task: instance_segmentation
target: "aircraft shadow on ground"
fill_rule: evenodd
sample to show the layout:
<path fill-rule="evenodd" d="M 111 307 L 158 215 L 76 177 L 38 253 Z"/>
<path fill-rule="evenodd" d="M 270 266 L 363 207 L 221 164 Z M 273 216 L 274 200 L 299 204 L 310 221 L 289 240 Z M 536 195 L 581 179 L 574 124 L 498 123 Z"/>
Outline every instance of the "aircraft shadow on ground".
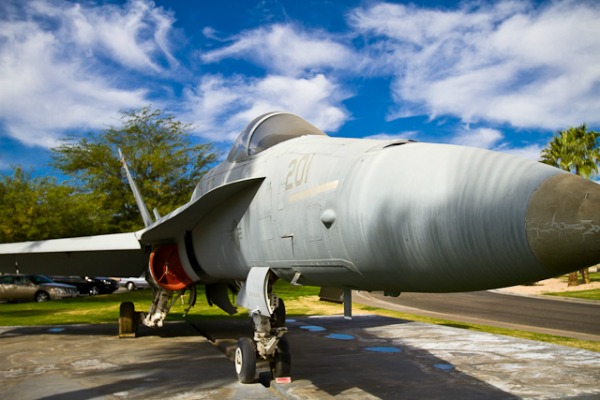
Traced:
<path fill-rule="evenodd" d="M 368 332 L 368 328 L 403 324 L 411 321 L 368 315 L 354 317 L 350 322 L 340 316 L 328 317 L 288 317 L 288 336 L 292 353 L 292 386 L 297 397 L 304 392 L 308 397 L 315 396 L 314 387 L 332 396 L 358 396 L 367 394 L 382 399 L 411 398 L 437 398 L 508 399 L 516 397 L 480 380 L 459 371 L 447 361 L 433 355 L 428 351 L 403 344 L 395 340 L 382 338 Z M 214 320 L 197 327 L 224 353 L 232 360 L 237 339 L 242 336 L 251 336 L 252 330 L 248 320 L 239 320 L 233 325 Z M 287 391 L 283 384 L 277 386 Z"/>
<path fill-rule="evenodd" d="M 81 371 L 81 378 L 95 381 L 95 386 L 88 388 L 82 388 L 59 394 L 45 397 L 40 400 L 67 399 L 86 399 L 96 398 L 100 395 L 129 394 L 136 398 L 141 395 L 148 399 L 157 398 L 171 398 L 184 393 L 220 390 L 219 389 L 236 382 L 233 366 L 217 352 L 203 351 L 201 347 L 212 346 L 206 342 L 200 343 L 177 343 L 147 352 L 147 357 L 139 357 L 137 362 L 130 362 L 120 366 L 116 369 Z"/>
<path fill-rule="evenodd" d="M 115 319 L 115 323 L 99 324 L 75 324 L 53 325 L 26 326 L 12 327 L 0 327 L 0 339 L 17 336 L 47 334 L 60 334 L 64 335 L 85 336 L 87 335 L 118 337 L 118 324 Z M 140 325 L 137 332 L 137 337 L 146 337 L 153 336 L 163 338 L 172 338 L 176 337 L 197 335 L 199 333 L 185 321 L 169 321 L 161 328 L 150 328 Z"/>

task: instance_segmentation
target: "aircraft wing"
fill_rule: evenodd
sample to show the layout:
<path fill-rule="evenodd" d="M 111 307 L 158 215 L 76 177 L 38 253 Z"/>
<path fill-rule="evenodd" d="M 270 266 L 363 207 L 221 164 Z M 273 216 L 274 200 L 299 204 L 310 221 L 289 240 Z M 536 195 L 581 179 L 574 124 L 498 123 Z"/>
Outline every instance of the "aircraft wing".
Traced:
<path fill-rule="evenodd" d="M 0 244 L 0 272 L 13 273 L 18 269 L 20 273 L 59 275 L 114 276 L 140 276 L 147 266 L 148 256 L 137 238 L 136 233 L 125 233 L 72 238 L 4 244 Z"/>
<path fill-rule="evenodd" d="M 148 255 L 143 244 L 159 244 L 176 238 L 186 231 L 191 229 L 205 216 L 229 198 L 244 190 L 259 187 L 265 177 L 239 180 L 216 188 L 196 200 L 185 205 L 165 216 L 148 228 L 137 232 L 92 236 L 6 244 L 0 244 L 0 272 L 13 273 L 17 270 L 21 273 L 31 273 L 55 275 L 120 276 L 140 276 L 148 265 Z"/>

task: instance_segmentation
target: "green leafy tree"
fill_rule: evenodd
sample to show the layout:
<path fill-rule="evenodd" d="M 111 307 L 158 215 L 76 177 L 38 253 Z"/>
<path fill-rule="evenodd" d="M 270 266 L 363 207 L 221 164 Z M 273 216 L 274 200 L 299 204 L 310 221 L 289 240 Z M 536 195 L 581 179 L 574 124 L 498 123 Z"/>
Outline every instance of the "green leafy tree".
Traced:
<path fill-rule="evenodd" d="M 189 125 L 176 120 L 173 115 L 163 113 L 160 109 L 145 108 L 122 113 L 121 126 L 113 127 L 97 132 L 89 132 L 84 138 L 72 138 L 65 140 L 63 144 L 53 149 L 53 166 L 74 179 L 72 184 L 91 198 L 96 206 L 97 216 L 100 221 L 98 233 L 110 233 L 136 230 L 144 226 L 118 157 L 118 148 L 123 152 L 133 176 L 150 210 L 156 208 L 161 216 L 188 202 L 195 186 L 210 164 L 217 160 L 217 155 L 211 144 L 192 144 Z"/>
<path fill-rule="evenodd" d="M 541 162 L 574 173 L 583 177 L 588 178 L 598 172 L 598 163 L 600 160 L 600 154 L 597 141 L 600 136 L 600 132 L 591 131 L 587 131 L 587 125 L 583 124 L 579 126 L 560 131 L 556 134 L 546 148 L 542 150 L 541 156 Z"/>
<path fill-rule="evenodd" d="M 598 162 L 600 162 L 600 151 L 598 148 L 598 140 L 600 133 L 588 130 L 585 123 L 577 127 L 571 127 L 565 130 L 559 131 L 542 151 L 541 156 L 541 162 L 568 171 L 586 178 L 590 177 L 598 172 Z M 578 283 L 578 277 L 577 272 L 572 272 L 569 276 L 568 286 L 576 286 Z M 580 271 L 584 278 L 584 283 L 589 283 L 590 281 L 588 268 Z"/>
<path fill-rule="evenodd" d="M 12 176 L 3 176 L 0 181 L 0 237 L 0 243 L 6 243 L 33 240 L 42 240 L 63 237 L 88 235 L 93 233 L 94 219 L 93 205 L 89 204 L 86 197 L 79 194 L 71 187 L 57 184 L 53 178 L 32 178 L 30 173 L 25 172 L 21 167 L 15 167 Z"/>

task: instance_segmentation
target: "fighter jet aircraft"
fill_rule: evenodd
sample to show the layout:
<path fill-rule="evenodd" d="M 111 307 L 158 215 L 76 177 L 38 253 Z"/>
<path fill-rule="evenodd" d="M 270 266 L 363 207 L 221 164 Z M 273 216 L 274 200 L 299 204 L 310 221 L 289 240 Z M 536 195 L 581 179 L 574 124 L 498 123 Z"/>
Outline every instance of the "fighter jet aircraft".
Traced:
<path fill-rule="evenodd" d="M 480 290 L 533 282 L 600 263 L 600 186 L 586 179 L 536 162 L 501 153 L 474 148 L 400 140 L 347 139 L 330 137 L 300 117 L 284 112 L 272 112 L 254 119 L 240 134 L 226 160 L 205 175 L 196 188 L 189 203 L 153 221 L 134 182 L 130 181 L 147 228 L 136 232 L 109 235 L 0 245 L 0 271 L 57 274 L 136 276 L 148 269 L 150 282 L 158 288 L 148 314 L 137 313 L 129 302 L 121 306 L 120 331 L 123 336 L 134 334 L 137 321 L 149 326 L 162 326 L 172 294 L 204 284 L 208 301 L 233 314 L 237 309 L 229 300 L 229 291 L 237 292 L 236 304 L 247 309 L 254 322 L 254 336 L 240 339 L 235 355 L 235 368 L 240 382 L 254 381 L 257 359 L 269 360 L 275 377 L 286 378 L 290 375 L 291 355 L 285 336 L 285 307 L 271 287 L 278 278 L 294 284 L 343 289 L 348 305 L 351 290 L 382 291 L 394 297 L 404 291 L 445 292 Z"/>

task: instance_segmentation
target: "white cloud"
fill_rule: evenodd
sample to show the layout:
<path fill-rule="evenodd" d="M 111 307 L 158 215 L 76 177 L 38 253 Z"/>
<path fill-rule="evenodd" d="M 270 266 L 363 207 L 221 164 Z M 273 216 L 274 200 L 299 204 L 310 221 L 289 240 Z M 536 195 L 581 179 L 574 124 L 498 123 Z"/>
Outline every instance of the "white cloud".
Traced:
<path fill-rule="evenodd" d="M 235 58 L 250 59 L 270 71 L 283 75 L 295 75 L 316 69 L 320 70 L 329 68 L 346 69 L 353 69 L 358 61 L 352 50 L 329 37 L 327 33 L 321 31 L 311 32 L 304 32 L 295 27 L 288 25 L 273 25 L 242 33 L 228 46 L 202 54 L 202 60 L 208 63 L 221 61 L 226 58 Z M 214 36 L 214 31 L 205 29 L 205 33 Z"/>
<path fill-rule="evenodd" d="M 416 131 L 406 131 L 394 134 L 384 133 L 380 133 L 364 137 L 365 139 L 386 140 L 397 140 L 412 139 L 420 133 Z"/>
<path fill-rule="evenodd" d="M 59 29 L 54 32 L 57 37 L 63 43 L 72 41 L 76 52 L 104 53 L 113 60 L 128 68 L 136 69 L 142 72 L 149 69 L 155 72 L 160 72 L 164 70 L 161 62 L 178 64 L 171 53 L 168 37 L 170 31 L 175 20 L 171 14 L 160 8 L 156 8 L 152 2 L 145 0 L 133 0 L 126 3 L 122 6 L 107 5 L 101 6 L 84 6 L 75 3 L 59 2 L 50 3 L 38 0 L 32 3 L 31 11 L 33 16 L 53 20 L 59 24 Z"/>
<path fill-rule="evenodd" d="M 371 49 L 374 70 L 385 75 L 393 71 L 395 79 L 392 89 L 398 107 L 391 112 L 391 118 L 423 114 L 433 117 L 444 114 L 457 116 L 466 122 L 482 120 L 511 124 L 518 127 L 538 127 L 556 129 L 584 122 L 592 124 L 600 123 L 600 68 L 600 23 L 600 5 L 593 2 L 564 1 L 532 6 L 528 2 L 505 1 L 492 5 L 481 3 L 465 3 L 461 9 L 450 11 L 428 9 L 385 3 L 355 10 L 350 15 L 349 21 L 357 32 L 370 38 L 376 43 Z"/>
<path fill-rule="evenodd" d="M 223 40 L 219 37 L 218 33 L 214 28 L 210 27 L 205 27 L 202 29 L 202 33 L 206 38 L 219 41 L 221 41 Z"/>
<path fill-rule="evenodd" d="M 202 75 L 195 86 L 187 85 L 182 98 L 176 99 L 180 82 L 168 82 L 179 65 L 173 50 L 174 15 L 148 0 L 133 0 L 116 6 L 113 2 L 74 2 L 63 0 L 0 1 L 0 121 L 5 133 L 27 144 L 51 146 L 67 131 L 103 127 L 114 122 L 119 110 L 139 107 L 150 103 L 161 106 L 154 89 L 171 91 L 174 101 L 182 101 L 180 118 L 195 122 L 199 134 L 214 141 L 233 140 L 244 125 L 261 113 L 274 110 L 292 111 L 324 130 L 335 133 L 351 116 L 342 103 L 355 92 L 360 94 L 364 76 L 391 77 L 395 105 L 389 118 L 425 114 L 433 118 L 442 115 L 458 116 L 467 124 L 472 121 L 556 130 L 585 122 L 592 126 L 600 124 L 600 23 L 600 6 L 593 2 L 564 1 L 535 4 L 519 1 L 465 3 L 451 10 L 371 2 L 349 13 L 350 30 L 334 34 L 318 29 L 304 29 L 295 23 L 264 26 L 227 38 L 209 26 L 201 30 L 207 40 L 219 47 L 200 56 L 205 63 L 218 63 L 226 59 L 246 60 L 255 65 L 230 72 L 228 76 Z M 482 129 L 464 132 L 453 140 L 458 143 L 515 152 L 535 153 L 535 145 L 519 149 L 510 148 L 498 130 Z M 252 77 L 239 74 L 251 70 Z M 396 135 L 380 134 L 387 139 Z"/>
<path fill-rule="evenodd" d="M 253 77 L 238 75 L 225 77 L 219 76 L 204 76 L 197 87 L 186 90 L 186 101 L 190 104 L 191 112 L 187 118 L 195 121 L 199 134 L 213 140 L 234 140 L 245 125 L 260 114 L 276 110 L 288 111 L 297 114 L 324 131 L 335 132 L 350 117 L 341 102 L 349 97 L 349 93 L 334 77 L 338 74 L 324 72 L 334 70 L 350 70 L 356 67 L 357 61 L 352 50 L 336 41 L 331 35 L 322 31 L 305 32 L 296 26 L 276 24 L 244 32 L 229 40 L 230 44 L 202 54 L 201 58 L 204 63 L 216 63 L 228 58 L 247 60 L 264 68 L 266 72 L 265 77 Z M 223 42 L 227 40 L 217 38 L 216 30 L 209 27 L 203 30 L 204 36 Z"/>
<path fill-rule="evenodd" d="M 467 126 L 460 132 L 450 140 L 451 143 L 465 146 L 481 148 L 509 154 L 536 161 L 540 160 L 540 155 L 543 147 L 537 144 L 529 144 L 518 147 L 508 142 L 502 132 L 496 129 L 484 128 L 471 129 Z"/>
<path fill-rule="evenodd" d="M 32 1 L 23 3 L 5 3 L 0 14 L 0 39 L 0 120 L 7 134 L 28 145 L 54 146 L 65 131 L 77 129 L 102 128 L 112 123 L 120 110 L 139 107 L 149 102 L 147 89 L 132 87 L 131 71 L 150 70 L 153 74 L 162 71 L 164 62 L 174 64 L 169 48 L 167 36 L 172 19 L 160 9 L 153 8 L 152 3 L 145 1 L 132 1 L 122 8 L 114 6 L 89 6 L 60 1 Z M 117 70 L 106 65 L 111 62 L 121 65 Z"/>
<path fill-rule="evenodd" d="M 452 143 L 467 146 L 489 149 L 493 148 L 495 144 L 503 138 L 503 134 L 498 130 L 487 128 L 481 128 L 473 130 L 467 128 L 452 139 Z"/>
<path fill-rule="evenodd" d="M 531 144 L 533 145 L 529 145 L 522 147 L 510 147 L 502 146 L 494 150 L 506 153 L 536 161 L 539 161 L 543 147 L 535 144 Z"/>
<path fill-rule="evenodd" d="M 187 111 L 183 118 L 192 122 L 196 127 L 196 133 L 208 139 L 218 141 L 227 140 L 232 141 L 246 124 L 259 115 L 271 111 L 283 110 L 297 114 L 324 131 L 336 131 L 348 118 L 348 114 L 340 102 L 346 98 L 345 92 L 339 88 L 337 84 L 328 79 L 324 75 L 318 74 L 311 78 L 297 78 L 275 75 L 259 79 L 239 76 L 225 78 L 221 76 L 204 76 L 197 87 L 187 89 L 185 94 Z"/>

